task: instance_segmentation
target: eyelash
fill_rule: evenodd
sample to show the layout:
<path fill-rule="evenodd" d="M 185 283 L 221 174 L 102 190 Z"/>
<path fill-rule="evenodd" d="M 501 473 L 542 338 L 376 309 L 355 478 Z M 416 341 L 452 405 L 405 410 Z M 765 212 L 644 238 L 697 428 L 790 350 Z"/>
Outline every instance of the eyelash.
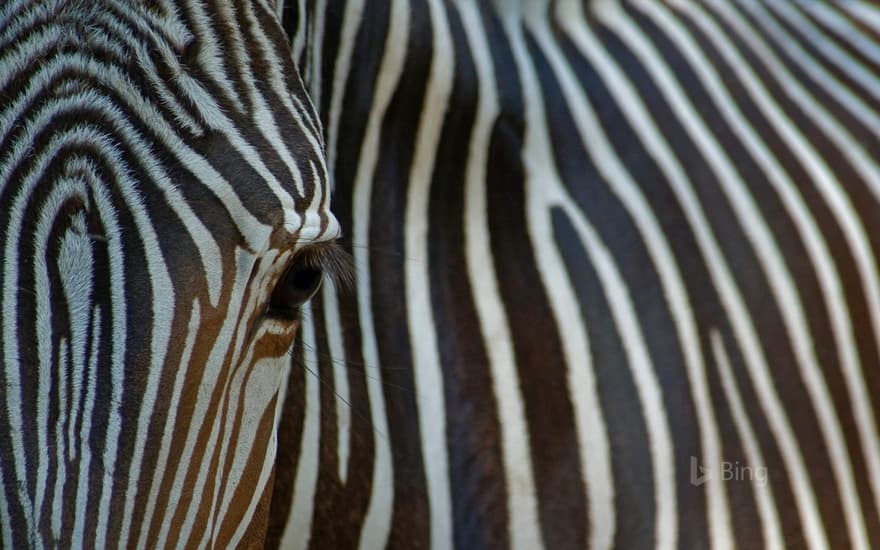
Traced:
<path fill-rule="evenodd" d="M 266 313 L 268 316 L 288 320 L 296 319 L 302 306 L 316 294 L 325 280 L 330 279 L 336 287 L 345 289 L 351 286 L 353 279 L 350 255 L 333 243 L 309 248 L 297 253 L 272 291 Z"/>

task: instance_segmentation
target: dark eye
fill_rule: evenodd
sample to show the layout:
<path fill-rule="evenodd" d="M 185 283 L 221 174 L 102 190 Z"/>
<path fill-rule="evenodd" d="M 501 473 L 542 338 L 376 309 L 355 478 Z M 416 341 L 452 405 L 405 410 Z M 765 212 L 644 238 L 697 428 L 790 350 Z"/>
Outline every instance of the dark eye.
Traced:
<path fill-rule="evenodd" d="M 270 313 L 278 316 L 291 318 L 296 316 L 300 307 L 314 295 L 320 287 L 323 279 L 323 272 L 321 268 L 303 258 L 299 258 L 291 265 L 274 290 L 270 302 Z"/>

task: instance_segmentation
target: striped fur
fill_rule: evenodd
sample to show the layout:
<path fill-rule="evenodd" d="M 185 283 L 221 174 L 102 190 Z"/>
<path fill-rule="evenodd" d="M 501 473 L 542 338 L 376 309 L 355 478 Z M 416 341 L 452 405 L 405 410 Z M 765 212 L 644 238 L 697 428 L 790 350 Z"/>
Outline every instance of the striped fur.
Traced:
<path fill-rule="evenodd" d="M 634 548 L 880 548 L 880 348 L 880 9 L 870 2 L 632 0 L 489 2 L 422 0 L 287 1 L 283 18 L 327 133 L 329 168 L 334 180 L 334 209 L 348 232 L 358 271 L 355 293 L 340 294 L 328 288 L 310 309 L 286 390 L 269 544 L 293 548 Z"/>
<path fill-rule="evenodd" d="M 0 7 L 0 281 L 2 288 L 2 328 L 0 334 L 0 537 L 3 547 L 217 547 L 259 545 L 263 538 L 274 457 L 276 397 L 297 321 L 267 313 L 270 293 L 298 250 L 336 238 L 339 226 L 330 212 L 320 124 L 289 56 L 289 47 L 273 8 L 264 2 L 189 2 L 122 0 L 9 0 Z"/>

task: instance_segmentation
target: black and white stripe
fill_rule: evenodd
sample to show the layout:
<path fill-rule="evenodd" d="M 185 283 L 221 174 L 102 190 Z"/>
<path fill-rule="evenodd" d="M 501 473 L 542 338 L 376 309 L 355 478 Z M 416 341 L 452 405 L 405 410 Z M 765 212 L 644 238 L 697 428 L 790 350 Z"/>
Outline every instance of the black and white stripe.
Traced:
<path fill-rule="evenodd" d="M 0 537 L 3 547 L 109 547 L 231 546 L 261 542 L 274 458 L 276 397 L 297 323 L 288 311 L 271 308 L 274 285 L 285 284 L 288 266 L 331 261 L 334 253 L 325 244 L 340 232 L 330 212 L 322 137 L 318 119 L 301 83 L 273 5 L 262 2 L 12 0 L 0 6 L 0 236 L 2 307 L 0 390 Z"/>
<path fill-rule="evenodd" d="M 409 548 L 755 547 L 868 548 L 880 545 L 880 437 L 877 430 L 880 360 L 880 226 L 880 11 L 872 2 L 641 1 L 443 2 L 432 0 L 287 2 L 282 17 L 326 130 L 335 212 L 348 232 L 359 275 L 354 294 L 325 290 L 311 308 L 286 390 L 269 542 L 291 548 Z M 767 484 L 721 479 L 717 470 L 723 462 L 767 470 Z M 691 484 L 692 461 L 716 471 L 703 485 Z"/>

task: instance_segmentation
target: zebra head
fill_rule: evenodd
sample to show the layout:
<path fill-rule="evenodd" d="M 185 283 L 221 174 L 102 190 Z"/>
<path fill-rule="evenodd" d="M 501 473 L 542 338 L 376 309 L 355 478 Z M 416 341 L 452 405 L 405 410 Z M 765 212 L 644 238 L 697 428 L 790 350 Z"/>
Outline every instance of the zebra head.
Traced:
<path fill-rule="evenodd" d="M 261 540 L 274 457 L 276 398 L 296 328 L 299 308 L 320 284 L 323 266 L 337 256 L 332 243 L 340 231 L 331 212 L 320 124 L 303 87 L 274 11 L 264 2 L 29 1 L 15 0 L 0 6 L 0 280 L 2 292 L 0 339 L 0 521 L 2 546 L 214 545 L 224 547 Z"/>

